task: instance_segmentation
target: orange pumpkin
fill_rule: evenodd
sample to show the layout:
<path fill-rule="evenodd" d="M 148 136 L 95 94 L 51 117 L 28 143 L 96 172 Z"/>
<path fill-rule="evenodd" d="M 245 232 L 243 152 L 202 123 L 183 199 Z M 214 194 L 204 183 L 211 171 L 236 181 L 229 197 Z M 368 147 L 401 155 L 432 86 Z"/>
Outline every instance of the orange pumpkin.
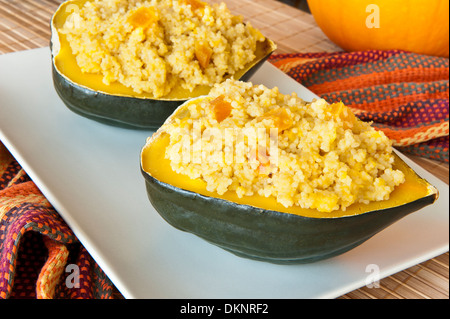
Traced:
<path fill-rule="evenodd" d="M 317 23 L 324 33 L 335 43 L 347 51 L 355 51 L 375 49 L 384 50 L 397 49 L 430 55 L 449 57 L 449 0 L 320 0 L 308 0 L 309 7 Z"/>

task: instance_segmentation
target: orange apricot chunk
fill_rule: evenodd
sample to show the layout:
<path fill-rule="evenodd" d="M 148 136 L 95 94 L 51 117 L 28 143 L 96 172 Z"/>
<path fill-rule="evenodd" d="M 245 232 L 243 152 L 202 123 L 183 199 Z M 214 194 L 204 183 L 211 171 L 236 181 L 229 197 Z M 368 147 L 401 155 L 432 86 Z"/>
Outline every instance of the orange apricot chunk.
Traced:
<path fill-rule="evenodd" d="M 260 121 L 265 119 L 269 119 L 273 120 L 274 125 L 280 132 L 284 130 L 288 129 L 293 125 L 293 121 L 291 117 L 285 108 L 279 107 L 278 107 L 267 112 L 263 115 L 256 119 Z"/>
<path fill-rule="evenodd" d="M 335 103 L 330 105 L 330 109 L 333 116 L 338 117 L 343 121 L 344 127 L 346 129 L 352 128 L 357 119 L 356 118 L 352 111 L 341 102 L 337 103 Z"/>
<path fill-rule="evenodd" d="M 140 27 L 145 28 L 146 28 L 158 21 L 157 15 L 155 9 L 151 7 L 140 7 L 132 13 L 128 20 L 129 23 L 136 28 Z"/>
<path fill-rule="evenodd" d="M 225 97 L 222 95 L 215 99 L 210 102 L 210 104 L 213 110 L 215 117 L 215 118 L 219 123 L 226 119 L 231 113 L 232 107 L 230 103 L 226 101 L 225 102 Z"/>
<path fill-rule="evenodd" d="M 207 45 L 209 44 L 201 43 L 197 42 L 195 45 L 195 56 L 199 63 L 201 67 L 205 69 L 209 64 L 213 52 L 212 49 Z"/>
<path fill-rule="evenodd" d="M 197 9 L 201 9 L 205 7 L 206 5 L 206 3 L 198 0 L 183 0 L 183 1 L 186 5 L 190 5 L 191 6 L 191 10 L 196 11 Z"/>

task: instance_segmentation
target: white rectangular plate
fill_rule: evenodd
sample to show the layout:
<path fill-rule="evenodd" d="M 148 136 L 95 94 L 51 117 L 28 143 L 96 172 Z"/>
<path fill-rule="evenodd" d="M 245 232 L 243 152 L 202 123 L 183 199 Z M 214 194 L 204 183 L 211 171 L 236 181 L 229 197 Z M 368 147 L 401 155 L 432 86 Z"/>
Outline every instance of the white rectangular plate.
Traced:
<path fill-rule="evenodd" d="M 44 48 L 0 56 L 0 138 L 68 224 L 86 248 L 126 298 L 334 298 L 365 285 L 367 279 L 377 275 L 369 265 L 379 266 L 380 279 L 448 251 L 449 229 L 448 211 L 449 207 L 448 185 L 407 159 L 408 164 L 440 190 L 440 198 L 434 205 L 410 215 L 378 234 L 362 245 L 340 256 L 321 262 L 302 265 L 277 265 L 240 258 L 192 235 L 172 228 L 155 211 L 147 198 L 144 181 L 139 169 L 140 151 L 151 132 L 130 130 L 107 126 L 79 116 L 67 109 L 57 95 L 52 85 L 50 49 Z M 282 93 L 296 92 L 306 100 L 313 99 L 313 94 L 267 62 L 253 78 L 251 82 L 280 87 Z"/>

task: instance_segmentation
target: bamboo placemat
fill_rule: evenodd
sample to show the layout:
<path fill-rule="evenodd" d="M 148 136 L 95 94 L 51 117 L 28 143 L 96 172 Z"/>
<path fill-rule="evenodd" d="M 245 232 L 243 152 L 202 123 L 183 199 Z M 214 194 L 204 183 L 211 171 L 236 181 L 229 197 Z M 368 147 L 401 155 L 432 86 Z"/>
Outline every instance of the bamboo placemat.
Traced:
<path fill-rule="evenodd" d="M 277 53 L 339 51 L 338 47 L 329 41 L 316 24 L 313 17 L 309 14 L 274 0 L 224 0 L 233 13 L 242 15 L 263 33 L 278 44 Z M 362 287 L 339 298 L 343 299 L 445 299 L 449 298 L 449 256 L 448 252 L 381 280 L 378 288 Z M 63 0 L 0 0 L 0 54 L 48 46 L 50 37 L 49 22 L 52 14 Z M 425 159 L 414 157 L 410 157 L 415 161 L 449 184 L 449 170 L 448 165 Z M 222 0 L 208 0 L 212 2 L 219 2 Z"/>

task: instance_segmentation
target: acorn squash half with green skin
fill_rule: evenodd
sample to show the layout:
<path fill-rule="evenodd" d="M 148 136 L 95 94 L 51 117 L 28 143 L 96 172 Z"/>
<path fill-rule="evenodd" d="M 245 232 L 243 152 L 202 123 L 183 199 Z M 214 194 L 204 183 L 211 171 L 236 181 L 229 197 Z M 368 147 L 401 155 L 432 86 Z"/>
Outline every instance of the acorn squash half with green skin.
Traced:
<path fill-rule="evenodd" d="M 178 87 L 174 89 L 167 95 L 161 98 L 155 98 L 147 93 L 138 94 L 118 82 L 107 85 L 103 84 L 101 74 L 94 74 L 82 73 L 77 64 L 66 37 L 58 31 L 63 25 L 69 14 L 82 7 L 87 0 L 71 0 L 61 4 L 53 16 L 51 22 L 51 30 L 52 34 L 50 46 L 52 53 L 52 73 L 55 90 L 68 108 L 79 115 L 107 124 L 126 128 L 143 129 L 158 129 L 177 107 L 189 99 L 207 94 L 210 90 L 210 86 L 199 86 L 192 92 Z M 265 42 L 258 42 L 256 58 L 233 76 L 235 79 L 248 80 L 276 49 L 276 45 L 267 37 Z"/>
<path fill-rule="evenodd" d="M 361 244 L 385 228 L 407 215 L 435 202 L 438 197 L 438 190 L 419 176 L 395 153 L 394 169 L 400 169 L 405 175 L 406 181 L 394 190 L 388 200 L 366 204 L 357 203 L 350 206 L 346 211 L 320 212 L 314 209 L 305 209 L 298 207 L 287 208 L 276 202 L 275 198 L 267 198 L 260 196 L 250 196 L 239 198 L 235 193 L 227 192 L 222 195 L 206 191 L 206 183 L 199 179 L 194 180 L 171 169 L 169 160 L 164 158 L 166 149 L 170 139 L 169 135 L 162 130 L 158 130 L 147 141 L 141 152 L 141 171 L 145 179 L 146 189 L 150 202 L 163 219 L 176 228 L 196 235 L 211 243 L 242 257 L 281 264 L 304 263 L 314 262 L 342 254 Z M 185 106 L 196 101 L 193 99 L 177 109 L 168 121 L 175 117 L 182 118 L 186 116 Z"/>

